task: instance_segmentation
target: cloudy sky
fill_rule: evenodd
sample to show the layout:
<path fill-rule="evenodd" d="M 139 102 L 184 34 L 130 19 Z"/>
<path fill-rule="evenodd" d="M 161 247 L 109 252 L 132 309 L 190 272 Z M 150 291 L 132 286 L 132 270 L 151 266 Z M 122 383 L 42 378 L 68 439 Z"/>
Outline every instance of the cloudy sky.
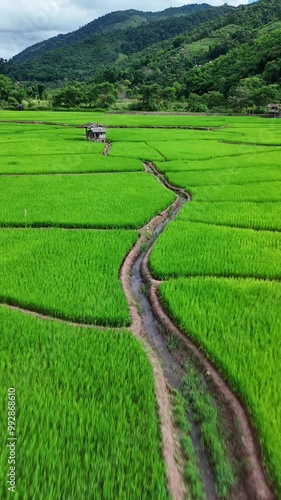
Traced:
<path fill-rule="evenodd" d="M 201 3 L 205 2 L 211 5 L 221 5 L 225 3 L 236 6 L 249 3 L 254 0 L 193 0 L 189 1 L 181 0 L 158 0 L 154 1 L 148 0 L 107 0 L 107 2 L 99 2 L 96 0 L 0 0 L 0 57 L 9 58 L 16 54 L 25 48 L 39 41 L 47 39 L 60 33 L 65 33 L 75 30 L 102 15 L 117 10 L 123 10 L 133 8 L 141 10 L 154 11 L 162 10 L 171 6 L 175 7 L 190 3 Z"/>

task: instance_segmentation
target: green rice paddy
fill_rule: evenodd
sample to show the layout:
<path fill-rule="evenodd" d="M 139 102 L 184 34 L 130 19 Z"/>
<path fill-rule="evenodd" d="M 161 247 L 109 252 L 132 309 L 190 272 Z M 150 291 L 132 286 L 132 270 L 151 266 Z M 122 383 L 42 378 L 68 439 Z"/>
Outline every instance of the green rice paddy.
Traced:
<path fill-rule="evenodd" d="M 96 228 L 139 228 L 149 221 L 152 217 L 166 208 L 175 198 L 171 192 L 163 188 L 151 175 L 144 173 L 130 173 L 102 174 L 39 176 L 16 176 L 12 177 L 4 176 L 0 177 L 0 189 L 3 194 L 0 200 L 0 226 L 7 226 L 29 227 L 42 226 L 87 227 Z"/>
<path fill-rule="evenodd" d="M 150 258 L 150 265 L 155 277 L 164 280 L 171 277 L 205 275 L 216 276 L 243 276 L 247 277 L 281 279 L 281 234 L 277 232 L 256 231 L 248 229 L 233 228 L 199 223 L 177 221 L 169 225 L 167 229 L 159 238 Z"/>
<path fill-rule="evenodd" d="M 109 499 L 146 498 L 168 499 L 165 472 L 162 458 L 152 372 L 146 353 L 130 332 L 101 331 L 74 327 L 27 316 L 21 313 L 7 310 L 3 305 L 0 309 L 2 327 L 0 340 L 1 358 L 0 374 L 1 378 L 0 401 L 4 416 L 0 429 L 2 442 L 6 444 L 7 436 L 6 420 L 7 388 L 12 387 L 16 389 L 16 433 L 18 438 L 16 452 L 16 498 L 105 498 Z M 0 456 L 1 471 L 7 473 L 8 448 L 3 445 Z M 6 476 L 3 472 L 0 481 L 2 494 L 7 491 Z"/>
<path fill-rule="evenodd" d="M 0 268 L 1 279 L 0 292 L 1 302 L 18 305 L 23 308 L 44 313 L 51 316 L 77 322 L 111 326 L 126 326 L 130 324 L 130 318 L 127 304 L 119 278 L 119 270 L 125 255 L 135 243 L 138 236 L 135 231 L 89 231 L 85 230 L 73 231 L 67 231 L 60 229 L 37 230 L 33 229 L 1 229 L 0 234 L 0 251 L 1 255 Z"/>
<path fill-rule="evenodd" d="M 281 413 L 281 395 L 280 390 L 281 368 L 280 362 L 281 350 L 280 336 L 281 320 L 281 284 L 276 282 L 205 277 L 188 279 L 182 278 L 164 283 L 160 286 L 160 296 L 168 311 L 180 327 L 185 331 L 202 347 L 209 357 L 227 377 L 233 387 L 243 400 L 259 434 L 261 445 L 272 475 L 277 485 L 280 485 L 280 461 L 281 439 L 280 429 Z"/>
<path fill-rule="evenodd" d="M 247 202 L 197 202 L 193 202 L 184 206 L 177 218 L 178 221 L 200 222 L 219 225 L 226 225 L 232 227 L 239 227 L 250 228 L 260 230 L 281 230 L 281 202 L 265 202 L 261 203 Z"/>
<path fill-rule="evenodd" d="M 47 496 L 70 498 L 168 498 L 159 424 L 151 370 L 145 352 L 129 331 L 113 331 L 130 325 L 129 311 L 119 277 L 121 263 L 137 238 L 137 230 L 174 201 L 174 195 L 143 170 L 142 160 L 152 161 L 171 183 L 188 190 L 193 201 L 185 206 L 156 242 L 149 262 L 154 276 L 164 280 L 159 291 L 162 303 L 178 325 L 199 344 L 243 401 L 259 439 L 264 464 L 275 486 L 276 496 L 281 495 L 280 332 L 281 265 L 280 232 L 281 178 L 280 171 L 281 121 L 253 117 L 111 114 L 1 111 L 0 122 L 0 170 L 1 302 L 52 316 L 54 320 L 45 320 L 0 306 L 4 331 L 1 337 L 1 402 L 5 408 L 6 387 L 15 386 L 18 394 L 18 430 L 21 441 L 18 463 L 18 498 Z M 103 157 L 104 145 L 86 142 L 84 130 L 75 127 L 93 120 L 110 127 L 107 134 L 113 145 L 109 157 Z M 61 323 L 58 319 L 97 326 L 86 329 Z M 43 121 L 54 125 L 18 124 L 11 120 Z M 5 468 L 7 451 L 3 449 L 0 462 Z M 183 130 L 176 127 L 201 127 L 209 130 Z M 6 419 L 1 428 L 6 439 Z M 100 332 L 98 326 L 109 328 Z"/>

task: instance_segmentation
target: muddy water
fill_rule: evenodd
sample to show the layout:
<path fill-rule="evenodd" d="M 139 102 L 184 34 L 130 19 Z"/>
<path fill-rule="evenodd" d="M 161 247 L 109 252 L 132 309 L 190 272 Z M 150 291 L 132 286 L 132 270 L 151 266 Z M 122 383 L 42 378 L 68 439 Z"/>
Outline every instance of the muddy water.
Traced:
<path fill-rule="evenodd" d="M 149 302 L 144 291 L 145 289 L 145 284 L 142 278 L 141 271 L 141 266 L 147 252 L 151 246 L 166 227 L 169 222 L 173 220 L 181 208 L 187 201 L 187 199 L 182 199 L 181 206 L 171 214 L 169 218 L 156 228 L 148 242 L 146 251 L 143 252 L 136 261 L 132 269 L 131 284 L 131 288 L 140 310 L 140 314 L 142 319 L 142 326 L 147 340 L 161 363 L 166 380 L 171 387 L 181 392 L 182 386 L 182 382 L 184 375 L 184 371 L 175 353 L 168 348 L 168 338 L 160 325 L 154 316 Z M 211 500 L 216 499 L 215 482 L 213 473 L 200 441 L 200 428 L 192 421 L 192 415 L 187 415 L 192 425 L 191 437 L 198 461 L 205 491 L 206 499 Z"/>

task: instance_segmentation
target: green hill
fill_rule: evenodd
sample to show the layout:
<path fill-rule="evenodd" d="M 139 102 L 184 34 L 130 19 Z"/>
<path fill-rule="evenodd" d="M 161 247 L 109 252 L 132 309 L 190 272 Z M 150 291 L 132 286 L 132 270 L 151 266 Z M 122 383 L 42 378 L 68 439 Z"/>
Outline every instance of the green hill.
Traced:
<path fill-rule="evenodd" d="M 171 109 L 194 111 L 262 111 L 267 103 L 281 100 L 281 0 L 261 0 L 248 5 L 212 7 L 207 4 L 182 6 L 155 13 L 132 10 L 114 12 L 98 19 L 78 30 L 66 35 L 61 35 L 28 48 L 8 62 L 0 62 L 0 73 L 22 83 L 25 88 L 36 82 L 54 88 L 60 88 L 66 85 L 66 92 L 62 94 L 56 93 L 53 101 L 57 107 L 93 106 L 104 107 L 110 106 L 115 102 L 117 94 L 123 99 L 127 97 L 137 101 L 136 109 L 152 110 Z M 18 101 L 19 87 L 9 93 Z M 34 93 L 42 94 L 44 86 Z M 5 101 L 6 90 L 2 95 Z"/>
<path fill-rule="evenodd" d="M 16 56 L 4 66 L 3 72 L 17 80 L 25 81 L 57 82 L 66 79 L 86 79 L 93 76 L 101 66 L 115 63 L 154 44 L 187 32 L 195 27 L 205 23 L 210 19 L 215 19 L 226 12 L 231 12 L 233 8 L 226 6 L 217 8 L 203 4 L 201 5 L 189 5 L 184 7 L 167 9 L 166 11 L 155 13 L 145 13 L 132 10 L 109 14 L 72 33 L 65 35 L 60 35 L 47 41 L 35 45 L 27 49 Z"/>

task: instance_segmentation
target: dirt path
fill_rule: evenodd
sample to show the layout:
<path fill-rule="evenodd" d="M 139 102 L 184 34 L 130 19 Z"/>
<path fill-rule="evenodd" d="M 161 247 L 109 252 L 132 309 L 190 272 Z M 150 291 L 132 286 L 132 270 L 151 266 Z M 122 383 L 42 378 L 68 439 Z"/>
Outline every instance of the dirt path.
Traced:
<path fill-rule="evenodd" d="M 75 326 L 73 327 L 88 329 L 92 330 L 93 329 L 101 331 L 106 331 L 111 330 L 117 333 L 121 333 L 125 331 L 132 331 L 127 327 L 119 328 L 121 327 L 108 327 L 79 322 L 75 322 L 73 321 L 67 320 L 47 314 L 41 313 L 34 310 L 25 308 L 18 305 L 14 305 L 4 302 L 0 302 L 0 307 L 7 307 L 8 309 L 20 312 L 26 315 L 45 320 L 51 321 L 70 326 Z"/>
<path fill-rule="evenodd" d="M 107 157 L 108 156 L 109 156 L 110 151 L 112 147 L 112 143 L 111 142 L 107 140 L 105 144 L 105 148 L 102 154 Z"/>
<path fill-rule="evenodd" d="M 183 126 L 173 125 L 160 125 L 156 126 L 150 125 L 142 125 L 137 125 L 107 125 L 106 128 L 111 129 L 125 129 L 129 128 L 138 129 L 159 129 L 163 130 L 168 129 L 174 129 L 206 131 L 215 131 L 225 129 L 233 126 L 230 124 L 223 126 L 211 127 L 201 126 L 203 127 L 197 126 L 189 126 L 181 125 Z M 83 126 L 79 125 L 63 123 L 59 122 L 51 122 L 23 120 L 0 120 L 0 122 L 5 124 L 10 123 L 32 125 L 38 125 L 57 126 L 77 128 L 78 129 L 83 128 Z"/>
<path fill-rule="evenodd" d="M 172 334 L 184 347 L 187 357 L 192 353 L 196 358 L 209 387 L 225 410 L 224 414 L 228 416 L 227 425 L 231 430 L 231 436 L 235 441 L 233 444 L 237 458 L 242 465 L 242 469 L 240 475 L 240 483 L 237 489 L 235 498 L 246 498 L 258 500 L 272 500 L 274 497 L 268 484 L 267 479 L 261 464 L 261 452 L 250 420 L 242 404 L 228 386 L 213 364 L 209 361 L 200 348 L 184 334 L 179 330 L 165 312 L 159 300 L 157 291 L 160 283 L 152 278 L 148 265 L 149 256 L 152 249 L 153 244 L 143 255 L 142 265 L 141 265 L 143 281 L 150 286 L 149 299 L 154 316 L 163 328 L 163 331 L 167 334 Z M 151 171 L 167 188 L 172 190 L 176 193 L 178 198 L 185 195 L 190 200 L 191 198 L 182 190 L 175 188 L 168 183 L 164 176 L 159 173 L 154 165 L 147 162 L 145 166 L 147 171 Z M 131 272 L 132 266 L 131 261 L 127 270 L 127 274 Z M 140 328 L 140 319 L 138 319 L 138 328 Z M 128 302 L 132 301 L 129 293 Z M 124 284 L 128 286 L 128 282 Z"/>
<path fill-rule="evenodd" d="M 142 344 L 146 351 L 153 370 L 156 397 L 157 401 L 161 427 L 163 455 L 165 462 L 169 493 L 174 500 L 183 500 L 186 490 L 182 478 L 182 472 L 176 460 L 178 453 L 178 445 L 174 435 L 171 411 L 167 386 L 161 365 L 157 357 L 145 337 L 141 315 L 131 287 L 131 275 L 132 267 L 142 251 L 142 246 L 146 244 L 154 230 L 169 217 L 169 208 L 154 218 L 142 229 L 140 239 L 127 256 L 121 268 L 120 276 L 123 288 L 129 307 L 132 319 L 131 330 L 136 337 Z M 178 196 L 176 200 L 172 205 L 172 209 L 175 210 L 180 207 L 180 201 Z"/>

